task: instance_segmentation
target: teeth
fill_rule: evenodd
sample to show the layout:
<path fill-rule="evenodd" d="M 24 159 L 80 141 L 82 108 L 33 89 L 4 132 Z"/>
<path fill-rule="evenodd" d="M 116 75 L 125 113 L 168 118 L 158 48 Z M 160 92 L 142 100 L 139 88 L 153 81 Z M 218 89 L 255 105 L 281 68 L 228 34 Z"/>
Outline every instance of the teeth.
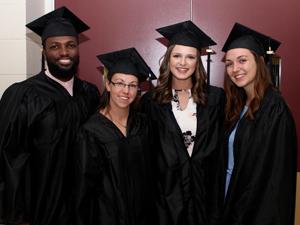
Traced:
<path fill-rule="evenodd" d="M 242 75 L 238 75 L 234 77 L 237 79 L 238 79 L 244 76 Z"/>
<path fill-rule="evenodd" d="M 62 64 L 70 64 L 71 62 L 71 60 L 69 59 L 61 59 L 58 61 Z"/>
<path fill-rule="evenodd" d="M 181 68 L 177 68 L 178 71 L 182 72 L 186 72 L 188 69 Z"/>

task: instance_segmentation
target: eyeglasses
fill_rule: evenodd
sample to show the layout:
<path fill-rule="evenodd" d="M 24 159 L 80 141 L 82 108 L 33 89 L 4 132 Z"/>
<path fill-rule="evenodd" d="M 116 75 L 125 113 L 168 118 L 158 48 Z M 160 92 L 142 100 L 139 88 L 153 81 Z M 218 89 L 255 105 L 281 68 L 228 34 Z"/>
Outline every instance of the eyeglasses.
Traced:
<path fill-rule="evenodd" d="M 118 89 L 122 89 L 127 87 L 130 89 L 128 90 L 133 90 L 133 91 L 137 90 L 138 86 L 137 84 L 126 84 L 122 82 L 116 82 L 110 81 L 111 84 Z"/>

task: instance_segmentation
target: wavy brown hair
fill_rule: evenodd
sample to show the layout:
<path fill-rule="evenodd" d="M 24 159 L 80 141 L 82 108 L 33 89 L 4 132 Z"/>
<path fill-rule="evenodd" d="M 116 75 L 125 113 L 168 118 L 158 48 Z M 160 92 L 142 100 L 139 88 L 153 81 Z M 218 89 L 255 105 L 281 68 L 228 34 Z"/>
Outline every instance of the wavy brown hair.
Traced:
<path fill-rule="evenodd" d="M 227 99 L 225 107 L 225 124 L 227 128 L 230 127 L 239 119 L 242 108 L 245 106 L 247 98 L 246 93 L 243 88 L 238 87 L 232 82 L 227 73 L 225 67 L 224 84 L 224 89 L 226 93 L 226 99 Z M 256 76 L 254 80 L 254 97 L 250 102 L 248 110 L 246 114 L 246 118 L 253 121 L 255 112 L 257 112 L 261 104 L 263 98 L 268 87 L 272 86 L 271 77 L 268 69 L 266 65 L 263 57 L 256 54 L 255 52 L 251 51 L 254 56 L 255 61 L 257 66 Z M 225 62 L 226 53 L 223 59 Z"/>
<path fill-rule="evenodd" d="M 166 104 L 171 102 L 172 98 L 172 74 L 169 66 L 171 53 L 175 45 L 170 45 L 167 50 L 163 57 L 160 59 L 161 63 L 160 68 L 160 75 L 158 79 L 158 83 L 154 90 L 153 98 L 160 104 Z M 192 96 L 195 103 L 205 105 L 206 103 L 206 73 L 203 66 L 201 59 L 200 53 L 197 49 L 197 62 L 195 71 L 192 76 L 192 83 L 193 85 L 191 91 Z"/>

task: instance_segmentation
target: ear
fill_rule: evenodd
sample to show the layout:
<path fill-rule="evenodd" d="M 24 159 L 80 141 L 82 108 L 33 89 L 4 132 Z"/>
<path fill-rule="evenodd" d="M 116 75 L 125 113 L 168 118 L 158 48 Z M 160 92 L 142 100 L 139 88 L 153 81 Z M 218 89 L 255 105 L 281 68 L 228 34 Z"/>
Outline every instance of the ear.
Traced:
<path fill-rule="evenodd" d="M 107 78 L 105 82 L 105 87 L 107 91 L 108 92 L 112 91 L 111 90 L 110 82 Z"/>

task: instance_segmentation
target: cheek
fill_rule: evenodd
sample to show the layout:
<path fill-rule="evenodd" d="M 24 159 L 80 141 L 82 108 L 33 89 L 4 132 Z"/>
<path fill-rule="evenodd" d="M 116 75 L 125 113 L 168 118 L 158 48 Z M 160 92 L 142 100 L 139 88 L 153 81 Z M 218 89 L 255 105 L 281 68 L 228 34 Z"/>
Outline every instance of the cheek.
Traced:
<path fill-rule="evenodd" d="M 132 97 L 134 100 L 137 95 L 137 91 L 133 91 L 135 92 L 130 92 L 131 97 Z"/>
<path fill-rule="evenodd" d="M 193 69 L 196 69 L 196 64 L 197 64 L 196 60 L 189 60 L 187 61 L 189 66 Z"/>
<path fill-rule="evenodd" d="M 169 66 L 172 67 L 173 67 L 177 64 L 176 59 L 171 57 L 169 62 Z"/>
<path fill-rule="evenodd" d="M 226 70 L 226 72 L 230 79 L 234 78 L 233 77 L 233 71 L 231 67 L 227 67 Z"/>

